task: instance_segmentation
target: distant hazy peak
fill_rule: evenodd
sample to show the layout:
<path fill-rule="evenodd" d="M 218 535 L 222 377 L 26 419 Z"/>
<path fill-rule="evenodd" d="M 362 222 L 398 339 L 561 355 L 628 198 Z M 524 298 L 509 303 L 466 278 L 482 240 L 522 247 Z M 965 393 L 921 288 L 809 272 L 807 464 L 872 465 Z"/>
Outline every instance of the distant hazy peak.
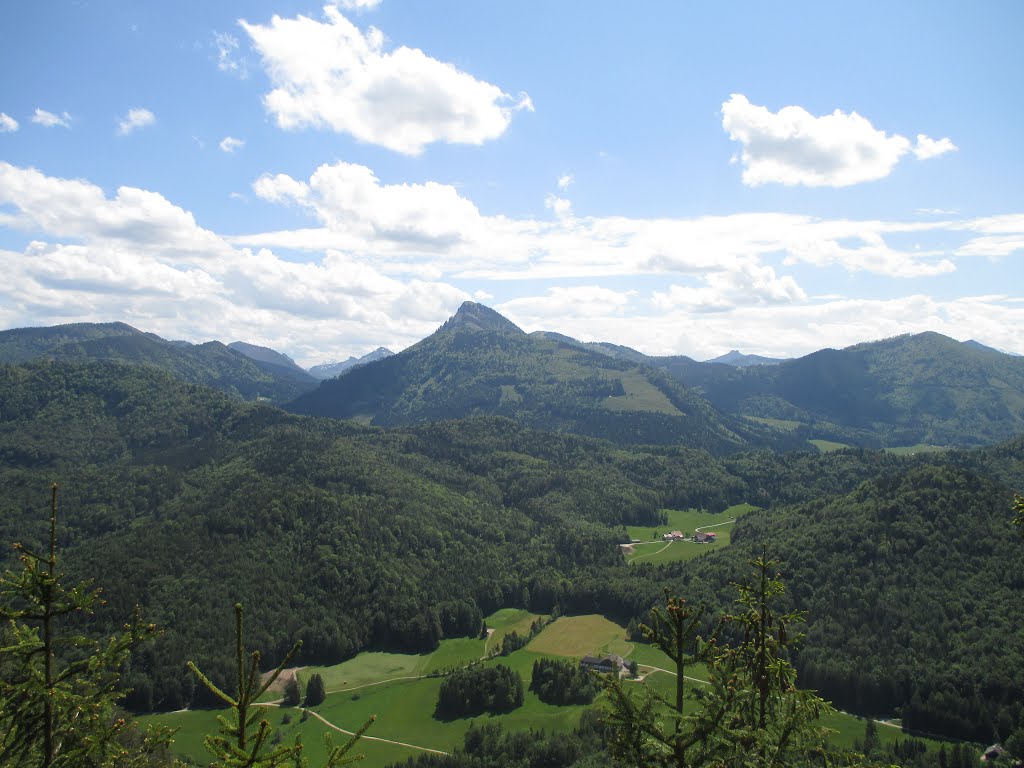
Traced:
<path fill-rule="evenodd" d="M 384 347 L 379 347 L 373 351 L 359 358 L 352 356 L 343 361 L 327 362 L 316 365 L 308 369 L 308 373 L 318 379 L 323 380 L 333 378 L 355 367 L 390 357 L 395 353 Z"/>
<path fill-rule="evenodd" d="M 261 346 L 239 341 L 236 341 L 226 345 L 231 349 L 236 351 L 255 361 L 267 363 L 280 366 L 302 370 L 289 356 L 267 347 Z"/>
<path fill-rule="evenodd" d="M 492 331 L 521 334 L 525 333 L 520 328 L 497 312 L 490 308 L 472 301 L 466 301 L 461 305 L 456 314 L 441 326 L 441 331 L 448 330 L 465 329 L 473 331 Z"/>
<path fill-rule="evenodd" d="M 729 365 L 735 367 L 745 367 L 757 365 L 773 365 L 784 361 L 782 359 L 770 358 L 757 355 L 748 355 L 734 349 L 718 357 L 705 361 L 708 363 L 717 363 Z"/>

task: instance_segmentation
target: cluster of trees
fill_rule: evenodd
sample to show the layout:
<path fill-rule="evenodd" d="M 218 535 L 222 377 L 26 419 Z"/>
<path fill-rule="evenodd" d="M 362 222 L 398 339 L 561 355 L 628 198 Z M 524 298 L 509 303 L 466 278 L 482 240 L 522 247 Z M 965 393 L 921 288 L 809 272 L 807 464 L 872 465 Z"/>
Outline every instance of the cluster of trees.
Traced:
<path fill-rule="evenodd" d="M 572 661 L 561 659 L 542 658 L 534 661 L 529 690 L 535 692 L 539 699 L 546 703 L 557 705 L 569 705 L 590 704 L 601 688 L 598 678 Z"/>
<path fill-rule="evenodd" d="M 499 664 L 491 666 L 474 665 L 456 670 L 443 678 L 439 691 L 434 717 L 444 720 L 480 715 L 486 712 L 497 713 L 507 712 L 522 706 L 524 698 L 522 681 L 518 673 L 506 666 Z"/>

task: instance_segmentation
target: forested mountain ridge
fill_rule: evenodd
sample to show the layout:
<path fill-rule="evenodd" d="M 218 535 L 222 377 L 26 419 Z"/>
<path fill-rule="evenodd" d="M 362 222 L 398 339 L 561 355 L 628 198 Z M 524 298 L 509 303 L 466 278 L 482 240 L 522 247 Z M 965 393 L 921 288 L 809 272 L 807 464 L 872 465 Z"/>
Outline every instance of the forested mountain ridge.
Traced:
<path fill-rule="evenodd" d="M 833 429 L 837 438 L 866 445 L 979 445 L 1008 439 L 1024 430 L 1024 359 L 968 342 L 962 343 L 936 333 L 928 332 L 855 345 L 841 350 L 825 349 L 797 359 L 769 365 L 740 368 L 718 365 L 691 364 L 679 359 L 667 361 L 663 367 L 688 385 L 698 387 L 716 408 L 729 413 L 821 424 L 823 431 Z"/>
<path fill-rule="evenodd" d="M 752 423 L 719 415 L 705 400 L 658 371 L 553 338 L 524 332 L 494 311 L 468 301 L 438 331 L 399 354 L 359 368 L 308 393 L 286 406 L 297 413 L 361 420 L 376 425 L 390 427 L 479 415 L 504 415 L 536 428 L 601 437 L 620 443 L 681 444 L 723 453 L 755 445 L 784 442 L 785 437 Z"/>
<path fill-rule="evenodd" d="M 907 727 L 980 741 L 1006 739 L 1014 728 L 1024 727 L 1024 699 L 1018 682 L 1024 673 L 1024 639 L 1018 629 L 1024 622 L 1024 543 L 1010 524 L 1011 488 L 1024 481 L 1024 444 L 1019 440 L 995 450 L 936 457 L 867 480 L 848 493 L 745 516 L 733 528 L 732 546 L 680 569 L 691 598 L 722 602 L 730 598 L 722 583 L 742 576 L 744 562 L 751 552 L 765 549 L 783 562 L 783 574 L 794 605 L 808 611 L 808 634 L 796 661 L 802 685 L 818 690 L 839 707 L 866 714 L 899 713 Z"/>
<path fill-rule="evenodd" d="M 273 662 L 296 637 L 305 641 L 303 661 L 337 661 L 368 646 L 428 650 L 443 636 L 478 631 L 480 615 L 506 605 L 604 612 L 624 618 L 644 613 L 660 592 L 661 578 L 635 580 L 619 554 L 625 524 L 658 524 L 660 508 L 669 504 L 720 509 L 748 498 L 769 499 L 785 487 L 788 500 L 805 501 L 835 487 L 842 491 L 885 467 L 901 467 L 907 460 L 881 454 L 794 455 L 788 458 L 765 452 L 717 459 L 705 451 L 675 447 L 629 452 L 597 439 L 536 431 L 508 419 L 482 418 L 385 431 L 340 421 L 299 417 L 265 405 L 240 402 L 208 388 L 186 384 L 152 367 L 44 360 L 17 366 L 0 364 L 0 539 L 36 545 L 45 537 L 45 517 L 37 511 L 51 481 L 62 482 L 62 540 L 68 572 L 98 580 L 110 607 L 96 622 L 118 625 L 137 603 L 167 632 L 153 652 L 133 664 L 134 707 L 178 708 L 190 702 L 194 690 L 181 667 L 186 651 L 226 677 L 224 614 L 235 601 L 243 601 L 253 619 L 253 639 Z M 833 471 L 820 473 L 817 460 L 826 461 Z"/>
<path fill-rule="evenodd" d="M 37 359 L 101 361 L 150 366 L 166 371 L 186 382 L 206 385 L 246 400 L 263 398 L 276 402 L 287 401 L 314 387 L 316 380 L 297 366 L 282 365 L 266 360 L 257 360 L 216 340 L 196 345 L 168 341 L 154 334 L 142 332 L 124 323 L 89 324 L 83 323 L 45 328 L 25 328 L 0 331 L 0 363 L 19 363 Z"/>

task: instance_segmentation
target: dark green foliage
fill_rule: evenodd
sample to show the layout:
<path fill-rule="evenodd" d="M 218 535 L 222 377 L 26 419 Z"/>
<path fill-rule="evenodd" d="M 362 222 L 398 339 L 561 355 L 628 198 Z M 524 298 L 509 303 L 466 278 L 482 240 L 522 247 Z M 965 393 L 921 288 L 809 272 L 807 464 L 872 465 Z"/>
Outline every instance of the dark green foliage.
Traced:
<path fill-rule="evenodd" d="M 77 614 L 90 613 L 100 604 L 99 591 L 86 582 L 68 588 L 63 573 L 58 570 L 57 533 L 57 485 L 52 485 L 48 546 L 42 556 L 19 544 L 14 546 L 20 555 L 22 567 L 18 572 L 7 571 L 0 579 L 0 618 L 5 624 L 0 631 L 0 767 L 83 768 L 91 767 L 126 768 L 156 765 L 170 733 L 142 734 L 114 708 L 122 693 L 118 689 L 120 674 L 133 646 L 155 634 L 155 625 L 141 623 L 137 612 L 121 633 L 100 641 L 78 634 L 68 634 L 64 628 Z"/>
<path fill-rule="evenodd" d="M 735 627 L 738 640 L 732 644 L 720 643 L 714 633 L 710 638 L 699 634 L 704 608 L 691 609 L 682 599 L 666 595 L 666 607 L 652 610 L 652 626 L 643 626 L 643 633 L 674 662 L 677 673 L 674 701 L 643 685 L 638 695 L 626 690 L 618 677 L 606 677 L 606 690 L 612 707 L 607 717 L 610 731 L 609 750 L 623 765 L 640 767 L 695 768 L 702 766 L 746 766 L 764 768 L 818 763 L 825 754 L 826 729 L 817 724 L 817 719 L 833 710 L 812 692 L 796 689 L 796 671 L 788 661 L 788 649 L 800 638 L 793 628 L 802 621 L 802 614 L 779 607 L 785 589 L 774 570 L 776 564 L 763 554 L 751 562 L 754 577 L 734 586 L 739 595 L 734 612 L 723 616 L 721 623 Z M 700 691 L 700 703 L 687 710 L 684 669 L 697 660 L 707 665 L 709 685 Z"/>
<path fill-rule="evenodd" d="M 598 679 L 594 674 L 580 667 L 578 663 L 562 659 L 541 658 L 534 662 L 529 690 L 535 692 L 539 699 L 545 703 L 557 705 L 571 705 L 590 704 L 600 690 Z"/>
<path fill-rule="evenodd" d="M 465 735 L 463 746 L 450 755 L 422 754 L 407 760 L 404 764 L 407 768 L 507 768 L 512 765 L 528 768 L 606 768 L 612 764 L 604 746 L 605 730 L 599 712 L 593 709 L 584 710 L 578 726 L 570 733 L 548 734 L 541 730 L 506 732 L 497 723 L 471 724 Z"/>
<path fill-rule="evenodd" d="M 285 707 L 294 707 L 298 706 L 301 700 L 301 693 L 298 681 L 293 673 L 285 683 L 282 698 L 281 705 Z"/>
<path fill-rule="evenodd" d="M 851 494 L 742 518 L 733 531 L 734 546 L 712 558 L 687 565 L 687 579 L 697 588 L 737 572 L 743 552 L 767 544 L 783 560 L 794 603 L 806 606 L 810 616 L 806 641 L 796 661 L 803 685 L 817 690 L 843 708 L 867 714 L 889 714 L 899 709 L 906 727 L 982 741 L 1006 737 L 1010 729 L 1021 724 L 1022 692 L 1016 681 L 1024 674 L 1024 637 L 1017 629 L 1024 621 L 1020 592 L 1024 587 L 1024 552 L 1005 512 L 1013 496 L 1007 488 L 964 467 L 921 466 L 864 483 Z M 979 466 L 990 460 L 984 454 L 973 458 Z"/>
<path fill-rule="evenodd" d="M 298 413 L 346 418 L 371 416 L 373 424 L 389 427 L 484 414 L 507 416 L 522 423 L 555 432 L 569 432 L 603 438 L 619 443 L 683 444 L 720 452 L 784 438 L 747 421 L 720 416 L 706 401 L 664 373 L 545 336 L 526 334 L 499 316 L 483 319 L 474 315 L 492 311 L 470 303 L 436 333 L 395 356 L 352 370 L 303 396 L 289 406 Z M 608 407 L 608 398 L 624 397 L 623 376 L 635 377 L 662 399 L 661 410 L 617 410 Z"/>
<path fill-rule="evenodd" d="M 793 361 L 745 368 L 694 363 L 685 359 L 664 360 L 666 368 L 688 386 L 698 386 L 715 407 L 725 412 L 794 420 L 814 425 L 800 434 L 869 446 L 929 444 L 946 445 L 978 445 L 1008 439 L 1024 430 L 1024 414 L 1019 405 L 1024 389 L 1024 359 L 954 340 L 936 333 L 923 333 L 856 345 L 842 350 L 825 349 Z"/>
<path fill-rule="evenodd" d="M 44 328 L 17 329 L 0 332 L 0 363 L 21 363 L 37 360 L 53 360 L 83 362 L 98 361 L 156 368 L 189 383 L 202 384 L 248 400 L 260 397 L 279 402 L 290 400 L 316 386 L 316 380 L 296 366 L 288 367 L 254 359 L 219 342 L 213 341 L 198 345 L 170 342 L 150 333 L 144 333 L 122 323 L 104 324 L 77 324 Z"/>
<path fill-rule="evenodd" d="M 498 713 L 510 711 L 522 705 L 524 696 L 522 681 L 515 671 L 503 665 L 485 666 L 478 665 L 457 670 L 444 678 L 441 684 L 434 716 L 443 720 L 480 715 L 486 712 Z"/>
<path fill-rule="evenodd" d="M 322 677 L 319 673 L 314 673 L 310 678 L 307 684 L 304 706 L 308 707 L 315 706 L 323 702 L 326 697 L 326 691 Z"/>

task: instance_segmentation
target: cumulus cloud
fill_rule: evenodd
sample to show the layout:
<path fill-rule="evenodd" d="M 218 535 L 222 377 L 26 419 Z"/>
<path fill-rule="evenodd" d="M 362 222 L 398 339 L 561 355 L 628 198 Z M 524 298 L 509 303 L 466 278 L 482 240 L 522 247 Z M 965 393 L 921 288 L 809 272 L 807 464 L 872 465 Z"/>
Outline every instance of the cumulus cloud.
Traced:
<path fill-rule="evenodd" d="M 155 115 L 150 110 L 143 108 L 132 108 L 122 117 L 118 119 L 117 130 L 117 134 L 121 136 L 126 136 L 141 128 L 153 125 L 156 121 Z"/>
<path fill-rule="evenodd" d="M 0 112 L 0 133 L 7 132 L 14 132 L 18 130 L 19 126 L 17 120 L 2 112 Z"/>
<path fill-rule="evenodd" d="M 753 105 L 743 94 L 733 94 L 722 106 L 722 124 L 731 139 L 740 143 L 742 147 L 739 158 L 743 166 L 742 180 L 745 185 L 753 187 L 768 183 L 817 187 L 844 187 L 887 177 L 904 156 L 912 152 L 920 159 L 928 159 L 956 149 L 950 138 L 934 140 L 920 133 L 914 146 L 908 138 L 897 134 L 888 135 L 856 112 L 845 113 L 837 108 L 832 114 L 816 117 L 799 106 L 787 106 L 774 113 L 763 106 Z"/>
<path fill-rule="evenodd" d="M 958 149 L 949 138 L 945 138 L 938 140 L 934 140 L 923 134 L 917 134 L 917 142 L 913 149 L 915 156 L 919 159 L 926 160 Z"/>
<path fill-rule="evenodd" d="M 545 321 L 570 316 L 580 318 L 613 315 L 622 316 L 637 292 L 632 290 L 618 291 L 597 285 L 566 287 L 557 286 L 548 289 L 544 295 L 518 298 L 507 301 L 496 307 L 500 312 L 514 315 L 525 322 L 525 327 L 542 328 Z M 549 326 L 546 330 L 556 330 Z"/>
<path fill-rule="evenodd" d="M 232 153 L 245 146 L 245 141 L 231 136 L 225 136 L 219 143 L 218 145 L 221 150 L 226 153 Z"/>
<path fill-rule="evenodd" d="M 558 177 L 557 181 L 557 185 L 560 190 L 567 190 L 570 185 L 574 182 L 574 176 L 571 174 L 565 174 Z"/>
<path fill-rule="evenodd" d="M 513 98 L 498 86 L 479 80 L 449 64 L 430 57 L 421 50 L 403 46 L 385 51 L 383 33 L 371 27 L 365 34 L 332 6 L 324 7 L 324 22 L 301 16 L 286 20 L 275 15 L 267 26 L 239 21 L 250 37 L 275 88 L 264 97 L 264 104 L 282 129 L 325 128 L 405 154 L 416 155 L 433 142 L 480 144 L 503 134 L 516 111 L 534 109 L 526 94 Z"/>
<path fill-rule="evenodd" d="M 31 122 L 48 128 L 57 126 L 67 128 L 71 128 L 71 117 L 68 112 L 64 112 L 60 115 L 55 114 L 40 108 L 36 108 L 31 118 Z"/>

